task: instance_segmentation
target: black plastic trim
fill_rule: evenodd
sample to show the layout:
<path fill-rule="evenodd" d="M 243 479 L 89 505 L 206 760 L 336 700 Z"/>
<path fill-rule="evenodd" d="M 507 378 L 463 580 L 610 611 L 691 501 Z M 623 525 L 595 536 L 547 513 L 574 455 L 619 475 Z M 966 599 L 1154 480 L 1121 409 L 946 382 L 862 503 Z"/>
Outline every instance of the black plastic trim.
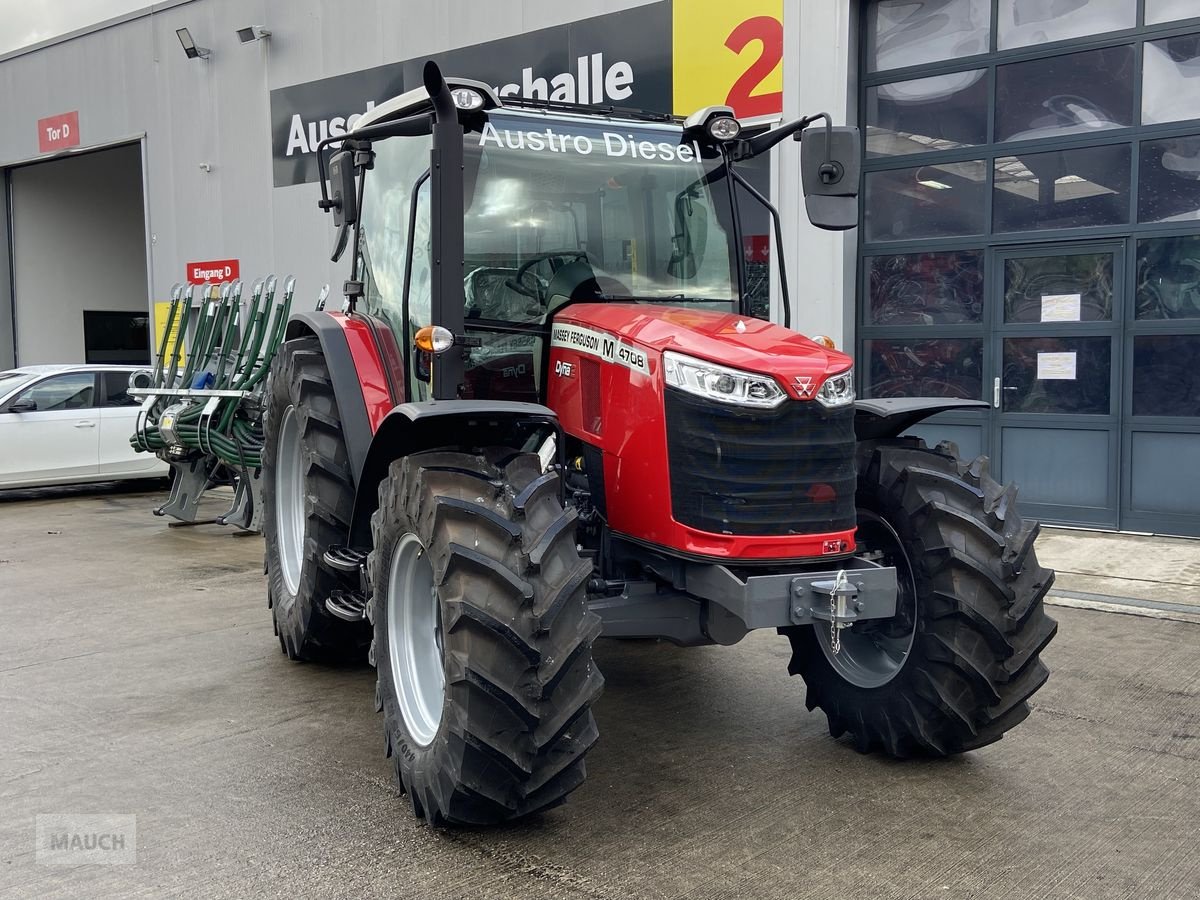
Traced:
<path fill-rule="evenodd" d="M 897 436 L 919 422 L 937 413 L 954 410 L 987 409 L 991 406 L 984 401 L 942 398 L 890 398 L 886 399 L 863 399 L 855 401 L 855 433 L 859 441 L 880 439 Z"/>

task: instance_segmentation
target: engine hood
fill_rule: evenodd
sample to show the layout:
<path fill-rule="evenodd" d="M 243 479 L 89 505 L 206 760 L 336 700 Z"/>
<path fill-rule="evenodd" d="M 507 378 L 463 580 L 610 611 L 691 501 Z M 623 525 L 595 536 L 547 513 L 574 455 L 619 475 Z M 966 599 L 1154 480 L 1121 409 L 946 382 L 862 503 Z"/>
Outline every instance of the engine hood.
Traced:
<path fill-rule="evenodd" d="M 731 367 L 775 376 L 794 398 L 811 399 L 826 377 L 845 371 L 852 363 L 851 357 L 837 350 L 830 350 L 787 328 L 754 318 L 702 309 L 623 303 L 573 304 L 555 316 L 554 321 L 602 330 L 658 353 L 673 351 Z"/>

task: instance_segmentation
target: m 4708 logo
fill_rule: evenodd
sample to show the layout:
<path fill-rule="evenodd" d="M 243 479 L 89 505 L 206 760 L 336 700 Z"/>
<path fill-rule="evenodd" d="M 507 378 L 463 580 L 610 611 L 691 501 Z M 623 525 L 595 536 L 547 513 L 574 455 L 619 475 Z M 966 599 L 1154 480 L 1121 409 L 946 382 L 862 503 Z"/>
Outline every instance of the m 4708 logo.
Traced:
<path fill-rule="evenodd" d="M 814 380 L 811 376 L 803 375 L 797 375 L 794 379 L 794 385 L 802 399 L 811 399 L 815 392 L 814 385 Z"/>

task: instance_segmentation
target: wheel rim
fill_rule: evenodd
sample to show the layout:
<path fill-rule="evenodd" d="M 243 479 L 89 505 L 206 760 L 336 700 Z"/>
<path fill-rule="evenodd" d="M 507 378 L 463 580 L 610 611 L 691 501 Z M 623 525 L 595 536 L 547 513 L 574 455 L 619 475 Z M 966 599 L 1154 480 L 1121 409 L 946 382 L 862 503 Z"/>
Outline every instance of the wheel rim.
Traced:
<path fill-rule="evenodd" d="M 387 630 L 393 686 L 400 705 L 402 715 L 412 738 L 421 746 L 429 745 L 436 734 L 442 716 L 445 680 L 442 649 L 440 606 L 428 553 L 416 535 L 407 532 L 398 541 L 393 553 L 389 576 L 387 600 Z"/>
<path fill-rule="evenodd" d="M 910 562 L 901 540 L 895 531 L 884 519 L 869 511 L 859 510 L 858 543 L 868 557 L 882 565 L 896 567 L 898 587 L 896 614 L 893 618 L 860 622 L 840 632 L 840 653 L 833 654 L 829 626 L 821 621 L 814 625 L 816 637 L 830 665 L 848 682 L 862 688 L 876 688 L 885 685 L 898 675 L 911 653 L 916 632 L 917 602 L 915 583 Z"/>
<path fill-rule="evenodd" d="M 285 410 L 280 428 L 276 459 L 277 476 L 276 480 L 275 505 L 280 558 L 283 580 L 291 595 L 298 594 L 302 567 L 305 522 L 304 501 L 304 477 L 303 456 L 298 419 L 294 405 Z"/>

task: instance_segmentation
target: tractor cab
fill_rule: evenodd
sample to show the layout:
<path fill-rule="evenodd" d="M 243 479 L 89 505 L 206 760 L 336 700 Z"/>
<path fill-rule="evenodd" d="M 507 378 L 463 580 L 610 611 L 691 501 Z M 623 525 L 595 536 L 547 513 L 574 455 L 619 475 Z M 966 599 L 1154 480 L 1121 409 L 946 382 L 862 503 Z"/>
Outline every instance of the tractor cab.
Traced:
<path fill-rule="evenodd" d="M 328 165 L 332 181 L 321 205 L 334 212 L 338 227 L 334 259 L 349 247 L 353 255 L 346 297 L 358 312 L 382 320 L 395 337 L 403 362 L 405 400 L 467 398 L 545 402 L 548 328 L 556 312 L 575 302 L 651 304 L 750 316 L 738 200 L 762 204 L 777 222 L 776 210 L 735 168 L 735 162 L 762 153 L 783 138 L 803 134 L 796 126 L 747 135 L 727 107 L 709 107 L 684 120 L 667 115 L 497 97 L 487 85 L 463 80 L 442 81 L 434 68 L 433 84 L 387 102 L 358 120 L 353 130 L 321 144 L 322 188 L 328 148 L 337 147 Z M 810 210 L 816 224 L 844 229 L 856 223 L 857 131 L 827 127 L 806 137 L 805 158 L 824 203 Z M 441 351 L 456 344 L 462 352 L 442 356 Z"/>

